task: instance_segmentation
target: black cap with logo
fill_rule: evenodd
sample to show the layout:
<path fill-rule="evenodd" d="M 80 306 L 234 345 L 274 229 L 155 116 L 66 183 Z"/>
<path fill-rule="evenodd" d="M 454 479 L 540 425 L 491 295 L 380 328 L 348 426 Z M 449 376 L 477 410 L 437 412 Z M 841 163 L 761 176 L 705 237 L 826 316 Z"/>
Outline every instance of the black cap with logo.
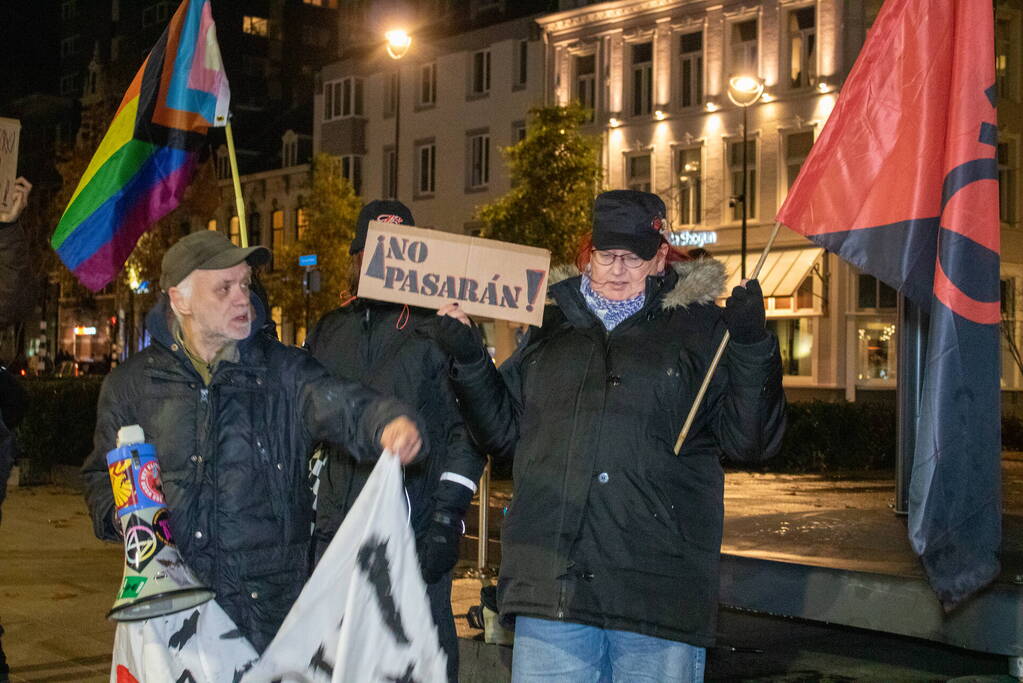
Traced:
<path fill-rule="evenodd" d="M 355 235 L 350 246 L 349 253 L 354 254 L 361 252 L 365 247 L 369 221 L 375 220 L 397 224 L 414 225 L 414 220 L 408 207 L 396 200 L 375 200 L 366 204 L 361 210 L 356 223 Z"/>
<path fill-rule="evenodd" d="M 613 190 L 599 194 L 595 200 L 593 212 L 592 245 L 599 250 L 623 249 L 633 252 L 645 260 L 651 259 L 657 252 L 662 240 L 662 230 L 667 228 L 665 204 L 656 194 L 633 190 Z"/>

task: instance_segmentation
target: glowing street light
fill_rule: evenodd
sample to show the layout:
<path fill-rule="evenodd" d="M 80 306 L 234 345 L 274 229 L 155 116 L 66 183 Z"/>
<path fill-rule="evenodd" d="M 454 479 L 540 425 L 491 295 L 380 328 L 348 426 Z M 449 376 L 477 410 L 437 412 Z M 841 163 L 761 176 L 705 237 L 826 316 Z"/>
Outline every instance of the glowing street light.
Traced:
<path fill-rule="evenodd" d="M 764 93 L 764 79 L 746 74 L 730 77 L 727 93 L 730 100 L 737 106 L 742 107 L 743 115 L 742 138 L 742 180 L 741 193 L 738 198 L 741 203 L 741 278 L 746 279 L 747 233 L 747 226 L 748 204 L 747 200 L 748 186 L 748 160 L 747 156 L 748 134 L 748 107 L 758 101 Z"/>
<path fill-rule="evenodd" d="M 411 45 L 412 39 L 410 35 L 405 31 L 400 29 L 393 29 L 385 33 L 386 47 L 389 56 L 393 59 L 397 60 L 402 58 L 407 52 Z"/>

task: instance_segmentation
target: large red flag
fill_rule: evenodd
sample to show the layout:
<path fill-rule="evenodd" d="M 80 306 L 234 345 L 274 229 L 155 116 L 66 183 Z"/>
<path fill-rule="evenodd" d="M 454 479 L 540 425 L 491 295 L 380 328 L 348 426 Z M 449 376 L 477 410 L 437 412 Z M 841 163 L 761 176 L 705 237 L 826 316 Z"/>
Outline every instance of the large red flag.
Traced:
<path fill-rule="evenodd" d="M 1000 469 L 999 257 L 1000 245 L 996 150 L 997 140 L 992 3 L 988 0 L 887 0 L 842 90 L 836 106 L 776 219 L 897 289 L 930 314 L 910 495 L 909 536 L 935 591 L 946 608 L 950 609 L 998 576 L 1001 532 Z"/>

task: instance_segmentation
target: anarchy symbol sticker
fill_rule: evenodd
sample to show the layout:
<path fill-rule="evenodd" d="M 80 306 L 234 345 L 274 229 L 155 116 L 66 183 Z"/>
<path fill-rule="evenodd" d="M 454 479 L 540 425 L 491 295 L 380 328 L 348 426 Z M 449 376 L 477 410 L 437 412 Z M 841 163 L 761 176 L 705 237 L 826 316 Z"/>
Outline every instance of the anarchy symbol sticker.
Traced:
<path fill-rule="evenodd" d="M 127 565 L 135 571 L 141 571 L 147 565 L 158 549 L 159 543 L 152 530 L 147 525 L 140 524 L 129 527 L 125 532 L 124 537 L 125 558 Z"/>

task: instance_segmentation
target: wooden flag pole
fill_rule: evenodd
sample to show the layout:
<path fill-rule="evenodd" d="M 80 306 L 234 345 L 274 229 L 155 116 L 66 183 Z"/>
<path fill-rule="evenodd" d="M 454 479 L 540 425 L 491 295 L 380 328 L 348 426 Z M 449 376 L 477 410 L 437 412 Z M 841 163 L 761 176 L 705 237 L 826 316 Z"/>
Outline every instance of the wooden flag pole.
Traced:
<path fill-rule="evenodd" d="M 242 247 L 248 247 L 248 237 L 244 206 L 234 144 L 231 124 L 229 120 L 225 126 L 225 130 L 234 189 L 239 225 L 240 242 Z"/>
<path fill-rule="evenodd" d="M 713 358 L 687 417 L 676 441 L 673 452 L 678 456 L 682 446 L 691 428 L 698 410 L 701 405 L 712 378 L 716 370 L 730 338 L 730 334 L 727 328 Z M 757 263 L 749 275 L 749 279 L 757 278 L 773 245 L 781 226 L 781 222 L 776 222 L 765 247 Z"/>

